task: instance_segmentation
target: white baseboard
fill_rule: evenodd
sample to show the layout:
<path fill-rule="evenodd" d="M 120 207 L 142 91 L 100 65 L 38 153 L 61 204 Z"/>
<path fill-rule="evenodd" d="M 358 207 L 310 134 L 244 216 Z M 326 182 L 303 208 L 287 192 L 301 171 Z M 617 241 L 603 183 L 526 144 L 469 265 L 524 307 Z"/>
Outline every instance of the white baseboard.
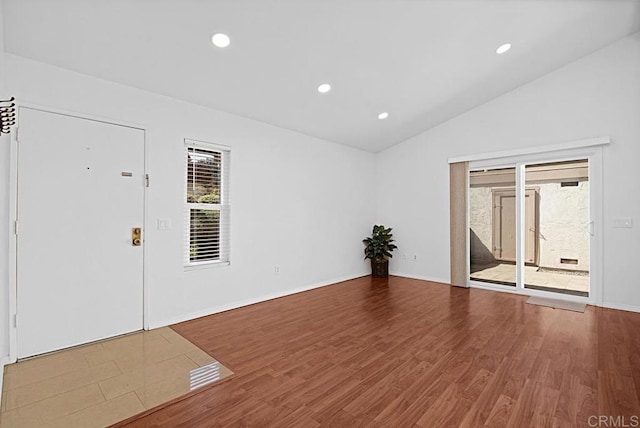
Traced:
<path fill-rule="evenodd" d="M 369 271 L 357 274 L 341 277 L 330 280 L 317 283 L 277 293 L 274 293 L 240 301 L 192 312 L 187 314 L 172 318 L 159 321 L 150 321 L 150 329 L 158 328 L 222 312 L 282 297 L 299 293 L 353 279 L 369 275 Z"/>
<path fill-rule="evenodd" d="M 414 274 L 410 274 L 399 272 L 390 272 L 390 275 L 398 276 L 413 279 L 423 280 L 433 282 L 440 283 L 451 286 L 450 281 L 447 279 L 437 278 L 420 275 Z"/>
<path fill-rule="evenodd" d="M 0 402 L 2 398 L 3 382 L 4 366 L 10 363 L 11 362 L 11 358 L 7 355 L 0 358 Z"/>
<path fill-rule="evenodd" d="M 150 324 L 150 329 L 158 328 L 229 310 L 299 293 L 353 279 L 370 275 L 369 271 L 337 278 L 277 293 L 273 293 L 250 299 L 240 301 L 192 312 L 187 314 L 159 321 L 152 321 Z M 432 277 L 423 275 L 392 271 L 390 275 L 433 282 L 451 286 L 449 279 Z M 612 303 L 605 303 L 600 306 L 607 308 L 640 313 L 640 306 Z M 3 357 L 0 361 L 1 366 L 10 362 L 9 357 Z M 492 291 L 502 291 L 504 290 L 488 289 Z M 0 374 L 0 388 L 2 379 Z M 505 290 L 503 292 L 514 292 Z"/>
<path fill-rule="evenodd" d="M 620 310 L 632 312 L 640 312 L 640 306 L 631 305 L 614 303 L 608 302 L 604 302 L 601 306 L 605 308 Z"/>

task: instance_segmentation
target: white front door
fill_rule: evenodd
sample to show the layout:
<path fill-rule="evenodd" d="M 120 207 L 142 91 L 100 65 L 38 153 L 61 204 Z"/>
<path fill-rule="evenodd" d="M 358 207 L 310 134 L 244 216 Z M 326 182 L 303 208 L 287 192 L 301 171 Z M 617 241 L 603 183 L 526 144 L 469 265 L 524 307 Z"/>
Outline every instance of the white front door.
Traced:
<path fill-rule="evenodd" d="M 132 228 L 142 228 L 144 213 L 144 130 L 23 107 L 19 115 L 17 226 L 17 356 L 22 358 L 142 329 L 143 325 L 143 246 L 132 246 Z"/>

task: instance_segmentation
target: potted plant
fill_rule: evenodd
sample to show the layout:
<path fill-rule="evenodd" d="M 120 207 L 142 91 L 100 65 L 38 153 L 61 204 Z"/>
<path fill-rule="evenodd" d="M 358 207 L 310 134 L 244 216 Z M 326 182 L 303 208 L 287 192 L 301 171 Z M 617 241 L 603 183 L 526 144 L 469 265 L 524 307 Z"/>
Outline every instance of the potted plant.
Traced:
<path fill-rule="evenodd" d="M 394 244 L 393 245 L 394 240 L 391 232 L 392 228 L 386 228 L 382 225 L 374 225 L 371 236 L 364 239 L 365 249 L 364 248 L 365 259 L 370 259 L 372 268 L 372 276 L 384 278 L 388 277 L 388 258 L 392 257 L 391 252 L 398 247 Z"/>

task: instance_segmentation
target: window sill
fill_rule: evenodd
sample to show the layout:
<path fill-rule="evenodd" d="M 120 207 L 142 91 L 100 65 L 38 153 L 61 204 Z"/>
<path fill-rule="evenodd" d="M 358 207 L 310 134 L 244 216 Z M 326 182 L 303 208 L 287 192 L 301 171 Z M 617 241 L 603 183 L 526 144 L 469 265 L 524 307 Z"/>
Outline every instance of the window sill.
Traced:
<path fill-rule="evenodd" d="M 230 265 L 229 261 L 220 262 L 219 260 L 214 262 L 201 262 L 203 263 L 184 265 L 184 271 L 190 271 L 216 268 L 225 267 Z"/>

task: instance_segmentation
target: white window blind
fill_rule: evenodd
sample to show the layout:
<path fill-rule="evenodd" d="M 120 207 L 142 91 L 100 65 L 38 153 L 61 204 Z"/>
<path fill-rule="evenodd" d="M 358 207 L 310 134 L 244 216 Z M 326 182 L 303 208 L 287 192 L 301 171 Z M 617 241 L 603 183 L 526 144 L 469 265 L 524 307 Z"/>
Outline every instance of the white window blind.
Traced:
<path fill-rule="evenodd" d="M 190 140 L 185 140 L 185 211 L 184 216 L 185 222 L 184 265 L 189 266 L 207 265 L 215 263 L 230 263 L 230 215 L 229 192 L 229 172 L 230 152 L 227 148 Z"/>

